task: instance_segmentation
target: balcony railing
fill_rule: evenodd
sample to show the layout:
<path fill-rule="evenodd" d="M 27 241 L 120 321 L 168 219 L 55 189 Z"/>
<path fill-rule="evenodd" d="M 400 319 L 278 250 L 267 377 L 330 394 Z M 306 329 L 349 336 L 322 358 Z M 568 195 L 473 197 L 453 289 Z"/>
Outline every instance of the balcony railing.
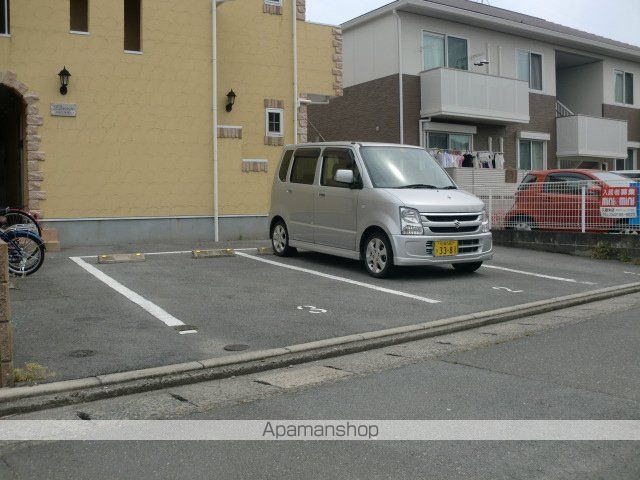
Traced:
<path fill-rule="evenodd" d="M 446 118 L 464 120 L 472 120 L 489 123 L 500 124 L 529 123 L 529 87 L 527 82 L 514 79 L 449 68 L 438 68 L 421 72 L 421 117 Z"/>
<path fill-rule="evenodd" d="M 582 115 L 575 115 L 557 118 L 557 157 L 574 157 L 621 158 L 627 158 L 627 144 L 628 130 L 626 121 Z"/>

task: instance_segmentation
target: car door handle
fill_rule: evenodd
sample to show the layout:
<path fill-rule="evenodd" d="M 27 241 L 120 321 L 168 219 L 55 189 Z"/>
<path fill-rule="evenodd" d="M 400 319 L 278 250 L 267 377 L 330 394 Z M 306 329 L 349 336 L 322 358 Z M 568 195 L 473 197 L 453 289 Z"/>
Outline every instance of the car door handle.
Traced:
<path fill-rule="evenodd" d="M 291 189 L 286 189 L 286 192 L 290 194 L 293 192 Z"/>
<path fill-rule="evenodd" d="M 326 193 L 322 192 L 319 192 L 318 196 L 321 197 L 326 197 Z"/>

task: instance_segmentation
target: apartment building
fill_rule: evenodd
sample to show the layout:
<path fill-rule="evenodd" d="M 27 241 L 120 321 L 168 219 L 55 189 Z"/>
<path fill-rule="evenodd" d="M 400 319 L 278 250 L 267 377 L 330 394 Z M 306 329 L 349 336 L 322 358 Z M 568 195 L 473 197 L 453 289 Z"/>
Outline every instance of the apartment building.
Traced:
<path fill-rule="evenodd" d="M 343 24 L 344 46 L 344 96 L 322 106 L 312 106 L 310 113 L 313 139 L 399 142 L 444 150 L 504 152 L 506 169 L 511 171 L 563 167 L 622 169 L 638 168 L 640 141 L 640 48 L 514 12 L 466 0 L 399 0 Z M 505 175 L 514 182 L 517 175 Z"/>
<path fill-rule="evenodd" d="M 305 0 L 108 0 L 0 0 L 0 205 L 26 206 L 42 214 L 48 228 L 58 230 L 62 245 L 265 237 L 272 176 L 283 145 L 306 139 L 306 104 L 341 94 L 340 29 L 305 22 Z"/>

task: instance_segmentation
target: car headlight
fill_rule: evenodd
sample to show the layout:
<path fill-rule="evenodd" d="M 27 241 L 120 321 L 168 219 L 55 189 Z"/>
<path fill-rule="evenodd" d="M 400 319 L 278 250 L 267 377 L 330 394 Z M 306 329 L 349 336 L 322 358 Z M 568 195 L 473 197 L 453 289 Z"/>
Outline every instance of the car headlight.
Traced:
<path fill-rule="evenodd" d="M 481 233 L 486 233 L 490 232 L 489 216 L 488 215 L 486 211 L 486 209 L 484 209 L 481 216 Z"/>
<path fill-rule="evenodd" d="M 400 207 L 401 233 L 404 235 L 424 235 L 424 229 L 422 225 L 420 214 L 418 211 L 412 208 Z"/>

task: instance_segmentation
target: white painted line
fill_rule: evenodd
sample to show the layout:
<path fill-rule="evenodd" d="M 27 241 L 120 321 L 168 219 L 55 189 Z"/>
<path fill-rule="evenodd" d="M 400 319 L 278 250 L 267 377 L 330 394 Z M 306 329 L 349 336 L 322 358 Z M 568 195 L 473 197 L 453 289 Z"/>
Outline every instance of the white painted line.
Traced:
<path fill-rule="evenodd" d="M 171 251 L 144 253 L 145 256 L 174 255 L 181 254 L 191 254 L 194 250 L 187 250 L 183 251 Z M 86 256 L 73 257 L 69 257 L 70 259 L 74 258 L 87 259 L 94 259 L 100 257 L 97 255 L 84 255 Z M 251 248 L 247 248 L 233 249 L 235 251 L 254 251 L 259 247 L 255 247 Z"/>
<path fill-rule="evenodd" d="M 172 327 L 186 325 L 182 321 L 176 318 L 158 306 L 123 285 L 107 275 L 95 267 L 89 264 L 79 257 L 70 257 L 71 260 L 86 271 L 111 288 L 142 308 L 153 316 L 161 321 L 168 326 Z"/>
<path fill-rule="evenodd" d="M 566 278 L 546 275 L 537 273 L 518 270 L 486 264 L 482 267 L 486 268 L 498 270 L 526 275 L 533 276 L 546 279 L 578 284 L 591 285 L 596 285 L 596 283 L 590 282 L 584 282 L 573 279 Z"/>
<path fill-rule="evenodd" d="M 640 273 L 634 272 L 630 272 L 626 271 L 623 273 L 637 276 L 640 276 Z"/>
<path fill-rule="evenodd" d="M 431 304 L 436 304 L 441 303 L 440 301 L 407 293 L 357 281 L 343 277 L 328 274 L 313 270 L 294 266 L 255 256 L 236 251 L 238 256 L 245 257 L 260 262 L 288 269 L 296 271 L 302 272 L 321 277 L 362 287 L 377 291 L 408 298 Z"/>
<path fill-rule="evenodd" d="M 178 332 L 181 334 L 179 335 L 196 334 L 197 332 L 197 330 L 187 330 L 185 331 Z"/>

